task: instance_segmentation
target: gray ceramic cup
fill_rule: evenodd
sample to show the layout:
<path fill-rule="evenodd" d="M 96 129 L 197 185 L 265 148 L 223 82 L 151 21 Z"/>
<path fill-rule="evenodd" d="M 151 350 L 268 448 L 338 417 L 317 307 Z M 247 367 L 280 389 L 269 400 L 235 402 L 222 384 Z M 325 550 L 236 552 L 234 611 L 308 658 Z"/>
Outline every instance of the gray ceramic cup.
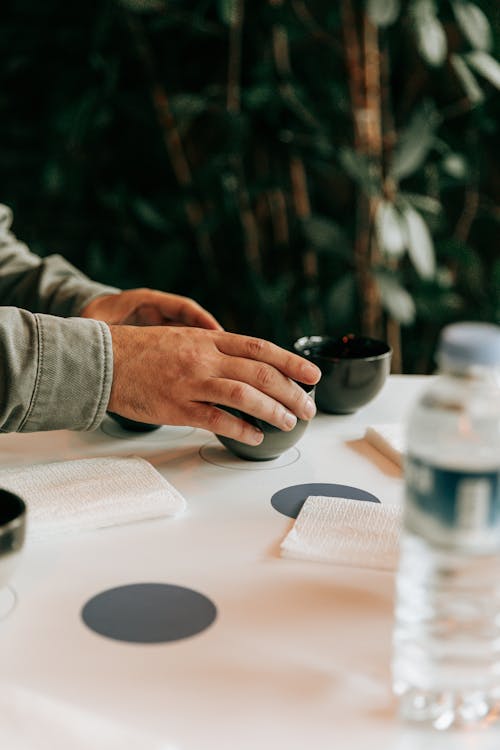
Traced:
<path fill-rule="evenodd" d="M 26 527 L 26 506 L 22 499 L 7 490 L 0 489 L 0 589 L 7 585 L 17 565 L 24 544 Z"/>
<path fill-rule="evenodd" d="M 258 446 L 252 446 L 224 436 L 216 435 L 219 441 L 232 453 L 240 458 L 253 461 L 264 461 L 276 459 L 286 451 L 295 445 L 303 435 L 307 428 L 309 421 L 298 419 L 294 428 L 289 431 L 284 431 L 266 422 L 241 411 L 225 406 L 219 406 L 234 415 L 248 422 L 262 431 L 264 435 L 263 441 Z M 299 384 L 313 399 L 315 394 L 315 386 Z"/>

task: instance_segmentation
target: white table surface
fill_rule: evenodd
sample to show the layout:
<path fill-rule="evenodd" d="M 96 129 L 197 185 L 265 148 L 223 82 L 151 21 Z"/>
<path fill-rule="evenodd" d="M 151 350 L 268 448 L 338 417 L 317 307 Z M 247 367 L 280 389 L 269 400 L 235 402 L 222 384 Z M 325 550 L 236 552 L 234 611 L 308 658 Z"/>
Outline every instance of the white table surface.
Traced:
<path fill-rule="evenodd" d="M 198 451 L 214 437 L 200 429 L 173 439 L 171 432 L 122 440 L 112 438 L 100 429 L 92 433 L 53 432 L 38 435 L 0 435 L 0 467 L 68 458 L 133 454 L 145 457 L 186 496 L 188 511 L 179 518 L 150 521 L 27 544 L 12 583 L 18 597 L 17 607 L 0 624 L 0 749 L 2 714 L 7 715 L 10 692 L 27 696 L 26 709 L 41 696 L 55 708 L 54 725 L 76 712 L 90 721 L 105 721 L 131 734 L 121 748 L 180 750 L 298 750 L 357 749 L 412 750 L 431 747 L 500 748 L 500 740 L 490 733 L 450 739 L 405 728 L 397 721 L 390 685 L 390 659 L 394 576 L 390 573 L 279 558 L 279 545 L 294 521 L 273 509 L 269 498 L 282 487 L 309 482 L 327 482 L 357 486 L 378 496 L 382 502 L 396 504 L 402 501 L 402 481 L 398 468 L 361 440 L 367 425 L 401 421 L 426 378 L 392 375 L 378 398 L 352 416 L 317 415 L 299 443 L 299 460 L 284 467 L 235 461 L 234 468 L 224 468 L 205 462 Z M 119 642 L 98 635 L 86 627 L 79 616 L 84 603 L 103 590 L 137 582 L 161 582 L 192 588 L 213 600 L 219 612 L 213 625 L 196 636 L 170 643 L 144 645 Z M 49 739 L 52 750 L 69 750 L 62 731 Z M 47 728 L 40 725 L 40 748 Z"/>

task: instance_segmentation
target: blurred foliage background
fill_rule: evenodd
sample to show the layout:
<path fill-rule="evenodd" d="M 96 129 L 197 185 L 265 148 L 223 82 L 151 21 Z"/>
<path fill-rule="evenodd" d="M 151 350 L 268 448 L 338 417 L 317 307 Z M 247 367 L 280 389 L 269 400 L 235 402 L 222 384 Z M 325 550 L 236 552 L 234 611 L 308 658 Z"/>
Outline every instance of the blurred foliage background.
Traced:
<path fill-rule="evenodd" d="M 16 234 L 41 255 L 60 252 L 94 278 L 121 287 L 150 286 L 192 296 L 213 312 L 227 329 L 266 337 L 287 347 L 301 334 L 356 332 L 388 338 L 394 349 L 394 371 L 430 372 L 436 336 L 445 323 L 463 318 L 500 322 L 500 137 L 500 4 L 495 0 L 253 0 L 96 0 L 78 4 L 57 0 L 4 0 L 0 13 L 0 201 L 14 208 Z"/>

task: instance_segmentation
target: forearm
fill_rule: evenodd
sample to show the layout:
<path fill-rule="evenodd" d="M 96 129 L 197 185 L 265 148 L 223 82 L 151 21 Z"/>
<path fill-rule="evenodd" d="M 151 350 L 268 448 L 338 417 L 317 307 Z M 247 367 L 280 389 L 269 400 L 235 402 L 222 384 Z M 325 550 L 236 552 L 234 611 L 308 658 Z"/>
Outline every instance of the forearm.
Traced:
<path fill-rule="evenodd" d="M 102 322 L 72 318 L 67 319 L 41 314 L 34 315 L 27 311 L 11 307 L 0 308 L 0 432 L 27 432 L 58 429 L 89 430 L 98 426 L 104 416 L 109 400 L 113 371 L 112 344 L 108 326 Z"/>
<path fill-rule="evenodd" d="M 119 290 L 92 281 L 59 255 L 53 255 L 42 258 L 30 252 L 26 245 L 18 241 L 10 229 L 12 217 L 8 208 L 0 204 L 0 304 L 20 307 L 32 311 L 67 317 L 79 315 L 81 310 L 93 299 L 100 295 L 112 293 Z"/>

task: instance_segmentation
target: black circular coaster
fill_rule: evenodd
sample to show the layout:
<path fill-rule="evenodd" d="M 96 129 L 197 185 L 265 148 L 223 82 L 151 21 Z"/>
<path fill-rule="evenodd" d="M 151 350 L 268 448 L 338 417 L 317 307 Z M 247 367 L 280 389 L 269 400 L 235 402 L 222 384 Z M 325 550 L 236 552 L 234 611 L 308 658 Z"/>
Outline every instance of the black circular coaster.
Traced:
<path fill-rule="evenodd" d="M 282 489 L 275 493 L 271 498 L 271 504 L 277 511 L 291 518 L 296 518 L 308 496 L 325 496 L 334 498 L 336 497 L 380 503 L 379 499 L 370 493 L 355 487 L 344 485 L 325 483 L 307 483 L 305 484 L 293 485 Z"/>
<path fill-rule="evenodd" d="M 90 599 L 83 607 L 81 615 L 86 625 L 99 634 L 116 640 L 134 643 L 162 643 L 184 639 L 199 633 L 210 626 L 216 618 L 217 610 L 212 601 L 203 595 L 193 590 L 175 585 L 156 583 L 141 583 L 122 586 L 104 591 Z"/>

